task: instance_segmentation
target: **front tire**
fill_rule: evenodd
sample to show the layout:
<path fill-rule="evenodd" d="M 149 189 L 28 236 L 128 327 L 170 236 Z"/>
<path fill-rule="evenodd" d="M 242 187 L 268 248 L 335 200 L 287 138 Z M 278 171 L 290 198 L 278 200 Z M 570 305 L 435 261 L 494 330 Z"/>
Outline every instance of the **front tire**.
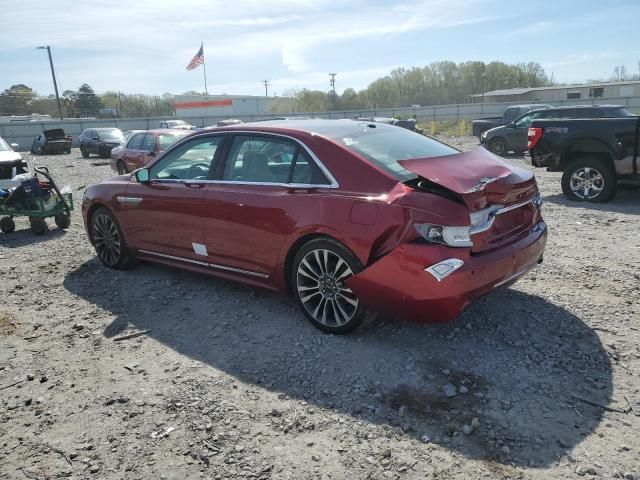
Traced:
<path fill-rule="evenodd" d="M 117 169 L 118 175 L 123 175 L 128 173 L 128 171 L 123 161 L 119 160 L 117 163 Z"/>
<path fill-rule="evenodd" d="M 89 153 L 86 149 L 85 147 L 81 146 L 80 148 L 81 154 L 83 158 L 89 158 Z"/>
<path fill-rule="evenodd" d="M 105 208 L 100 208 L 94 214 L 91 219 L 91 239 L 98 257 L 104 266 L 112 269 L 123 270 L 128 269 L 132 262 L 132 257 L 129 251 L 120 227 L 115 217 L 110 211 Z"/>
<path fill-rule="evenodd" d="M 595 203 L 601 203 L 608 202 L 615 195 L 617 188 L 616 176 L 613 168 L 604 161 L 598 158 L 589 157 L 576 160 L 568 165 L 563 174 L 561 182 L 563 192 L 568 199 L 575 201 L 587 201 Z"/>
<path fill-rule="evenodd" d="M 363 266 L 354 254 L 337 241 L 326 238 L 310 240 L 298 251 L 293 262 L 291 284 L 297 301 L 305 317 L 316 327 L 328 333 L 345 334 L 353 331 L 362 324 L 366 311 L 356 295 L 343 282 L 361 271 Z"/>
<path fill-rule="evenodd" d="M 54 220 L 58 228 L 63 230 L 69 228 L 69 227 L 71 223 L 71 219 L 69 215 L 65 214 L 59 214 L 54 217 Z"/>
<path fill-rule="evenodd" d="M 507 152 L 507 146 L 506 141 L 502 138 L 495 138 L 489 141 L 488 147 L 490 151 L 495 154 L 499 156 L 504 156 Z"/>

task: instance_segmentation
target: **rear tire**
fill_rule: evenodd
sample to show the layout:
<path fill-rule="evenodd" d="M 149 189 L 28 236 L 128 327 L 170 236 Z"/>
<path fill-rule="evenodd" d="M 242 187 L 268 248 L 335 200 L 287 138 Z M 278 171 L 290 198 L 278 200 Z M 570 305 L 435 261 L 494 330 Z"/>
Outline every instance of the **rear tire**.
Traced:
<path fill-rule="evenodd" d="M 44 235 L 48 230 L 48 226 L 45 220 L 41 218 L 30 218 L 30 225 L 32 233 L 36 235 Z"/>
<path fill-rule="evenodd" d="M 59 214 L 54 217 L 54 220 L 58 228 L 63 229 L 63 230 L 69 228 L 71 221 L 71 219 L 69 215 L 65 214 Z"/>
<path fill-rule="evenodd" d="M 12 233 L 15 231 L 15 224 L 12 218 L 10 217 L 3 217 L 0 221 L 0 229 L 3 233 L 7 234 Z"/>
<path fill-rule="evenodd" d="M 328 333 L 341 334 L 350 333 L 361 325 L 365 317 L 366 309 L 353 292 L 344 284 L 345 280 L 358 273 L 364 268 L 355 255 L 339 242 L 328 238 L 313 239 L 302 246 L 296 254 L 291 271 L 291 284 L 297 302 L 306 318 L 316 327 Z"/>
<path fill-rule="evenodd" d="M 615 173 L 613 169 L 607 162 L 595 157 L 584 157 L 586 158 L 576 160 L 569 164 L 564 171 L 561 182 L 563 193 L 569 200 L 576 201 L 587 201 L 595 203 L 602 203 L 607 202 L 612 199 L 616 192 L 617 188 L 617 182 Z"/>
<path fill-rule="evenodd" d="M 103 264 L 108 268 L 119 270 L 125 270 L 131 266 L 133 258 L 127 247 L 122 231 L 114 215 L 107 208 L 100 208 L 91 216 L 90 231 L 91 239 L 98 257 Z"/>
<path fill-rule="evenodd" d="M 506 141 L 502 138 L 498 137 L 490 140 L 488 146 L 489 150 L 493 153 L 499 156 L 504 156 L 507 152 L 507 146 Z"/>

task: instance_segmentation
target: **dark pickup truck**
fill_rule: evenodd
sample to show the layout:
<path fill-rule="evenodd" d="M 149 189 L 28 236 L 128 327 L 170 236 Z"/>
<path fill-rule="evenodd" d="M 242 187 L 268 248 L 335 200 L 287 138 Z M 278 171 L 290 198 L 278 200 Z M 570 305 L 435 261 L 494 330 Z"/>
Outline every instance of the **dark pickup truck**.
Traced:
<path fill-rule="evenodd" d="M 564 173 L 561 181 L 563 193 L 571 200 L 598 202 L 607 202 L 615 195 L 618 185 L 640 186 L 640 159 L 638 158 L 640 145 L 640 117 L 620 118 L 549 120 L 534 120 L 528 131 L 528 147 L 534 167 L 545 167 L 550 171 L 560 171 Z"/>
<path fill-rule="evenodd" d="M 507 107 L 504 111 L 502 117 L 493 117 L 474 120 L 472 122 L 472 135 L 480 138 L 483 132 L 492 128 L 508 124 L 513 121 L 518 117 L 532 110 L 551 108 L 551 105 L 539 104 L 529 104 L 525 105 L 515 105 Z"/>

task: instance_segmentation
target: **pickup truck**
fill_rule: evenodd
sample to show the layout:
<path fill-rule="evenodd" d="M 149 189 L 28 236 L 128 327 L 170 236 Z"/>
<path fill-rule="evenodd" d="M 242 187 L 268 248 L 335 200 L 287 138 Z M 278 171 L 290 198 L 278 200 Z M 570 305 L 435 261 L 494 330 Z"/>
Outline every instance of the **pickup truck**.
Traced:
<path fill-rule="evenodd" d="M 639 157 L 640 139 L 640 117 L 630 117 L 621 118 L 549 120 L 533 120 L 528 131 L 528 149 L 531 155 L 532 163 L 535 167 L 546 167 L 548 171 L 563 171 L 561 182 L 563 194 L 571 200 L 595 202 L 600 203 L 609 201 L 616 193 L 618 185 L 640 186 L 640 161 Z"/>
<path fill-rule="evenodd" d="M 493 117 L 474 120 L 472 122 L 472 135 L 480 138 L 483 132 L 492 128 L 508 124 L 520 116 L 532 110 L 551 108 L 551 106 L 543 104 L 529 104 L 527 105 L 516 105 L 507 107 L 504 111 L 502 117 Z"/>
<path fill-rule="evenodd" d="M 527 151 L 527 140 L 528 128 L 534 119 L 591 118 L 626 117 L 632 115 L 621 105 L 581 105 L 577 106 L 569 106 L 532 110 L 517 118 L 512 122 L 502 126 L 493 128 L 482 133 L 479 141 L 490 151 L 501 156 L 510 151 L 517 153 L 523 153 Z"/>

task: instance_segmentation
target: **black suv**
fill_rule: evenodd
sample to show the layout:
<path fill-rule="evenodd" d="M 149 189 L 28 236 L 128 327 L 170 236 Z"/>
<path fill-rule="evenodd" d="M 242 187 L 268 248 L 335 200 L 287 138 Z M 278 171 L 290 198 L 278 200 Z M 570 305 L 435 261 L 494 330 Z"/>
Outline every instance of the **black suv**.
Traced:
<path fill-rule="evenodd" d="M 124 140 L 124 136 L 120 129 L 114 128 L 91 128 L 83 130 L 79 138 L 81 154 L 84 158 L 88 158 L 90 154 L 96 154 L 103 158 L 110 158 L 111 149 L 119 146 Z"/>
<path fill-rule="evenodd" d="M 493 128 L 482 133 L 480 140 L 485 147 L 497 155 L 503 155 L 511 151 L 519 154 L 527 151 L 527 137 L 528 129 L 534 119 L 560 119 L 583 118 L 613 118 L 626 117 L 631 115 L 622 105 L 592 105 L 590 106 L 575 106 L 557 107 L 539 110 L 533 110 L 522 115 L 505 125 Z"/>

